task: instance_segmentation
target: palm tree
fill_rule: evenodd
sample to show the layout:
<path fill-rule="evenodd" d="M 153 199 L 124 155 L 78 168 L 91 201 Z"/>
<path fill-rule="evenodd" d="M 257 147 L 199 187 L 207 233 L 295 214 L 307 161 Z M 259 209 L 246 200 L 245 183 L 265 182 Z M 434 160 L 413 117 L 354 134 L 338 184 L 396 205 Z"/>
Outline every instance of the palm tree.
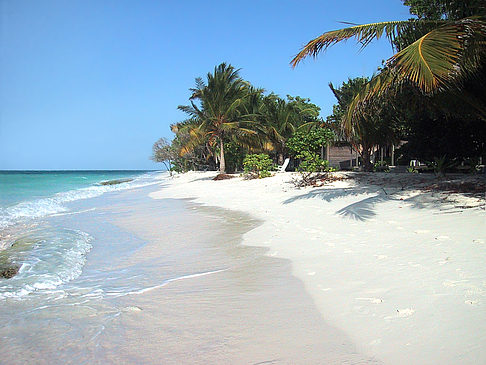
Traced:
<path fill-rule="evenodd" d="M 219 147 L 219 167 L 220 173 L 224 173 L 226 168 L 225 163 L 224 142 L 230 138 L 236 136 L 243 138 L 258 133 L 250 127 L 254 121 L 250 120 L 252 116 L 245 113 L 243 106 L 252 93 L 250 85 L 239 76 L 239 70 L 235 70 L 233 66 L 223 63 L 215 67 L 214 72 L 207 75 L 207 83 L 201 78 L 196 78 L 196 87 L 191 90 L 192 94 L 190 98 L 191 105 L 177 107 L 189 115 L 195 123 L 189 132 L 192 137 L 185 146 L 188 152 L 205 137 L 210 145 Z M 199 102 L 197 106 L 195 101 Z"/>
<path fill-rule="evenodd" d="M 371 161 L 372 154 L 376 146 L 381 145 L 385 145 L 391 142 L 397 142 L 395 127 L 396 122 L 390 101 L 382 97 L 378 99 L 372 104 L 368 104 L 363 112 L 359 114 L 355 128 L 348 130 L 344 129 L 344 137 L 351 145 L 355 151 L 359 153 L 362 159 L 362 163 L 364 171 L 372 171 L 373 167 Z M 338 102 L 333 108 L 333 114 L 327 117 L 327 121 L 333 124 L 342 124 L 342 120 L 355 96 L 359 94 L 366 85 L 369 80 L 365 77 L 359 77 L 343 82 L 342 87 L 336 88 L 331 82 L 329 86 Z"/>
<path fill-rule="evenodd" d="M 351 104 L 344 121 L 347 128 L 351 128 L 351 124 L 362 106 L 371 96 L 380 95 L 398 85 L 408 83 L 416 86 L 426 94 L 431 94 L 446 90 L 453 90 L 461 87 L 461 83 L 476 73 L 484 73 L 484 59 L 486 51 L 486 17 L 483 9 L 482 14 L 470 15 L 461 19 L 440 18 L 430 19 L 415 19 L 404 21 L 396 21 L 356 25 L 343 29 L 327 32 L 307 43 L 290 63 L 294 67 L 305 58 L 310 56 L 314 57 L 336 43 L 352 38 L 356 39 L 363 49 L 374 40 L 385 36 L 392 44 L 398 52 L 387 61 L 384 69 L 372 78 L 363 92 L 359 94 Z M 469 99 L 470 103 L 478 110 L 483 119 L 486 119 L 486 113 L 483 105 L 478 104 L 478 99 Z"/>
<path fill-rule="evenodd" d="M 264 127 L 264 132 L 277 155 L 278 164 L 283 164 L 286 151 L 286 141 L 296 131 L 300 118 L 299 111 L 289 103 L 274 94 L 271 94 L 263 98 L 262 107 L 260 113 L 261 122 Z"/>

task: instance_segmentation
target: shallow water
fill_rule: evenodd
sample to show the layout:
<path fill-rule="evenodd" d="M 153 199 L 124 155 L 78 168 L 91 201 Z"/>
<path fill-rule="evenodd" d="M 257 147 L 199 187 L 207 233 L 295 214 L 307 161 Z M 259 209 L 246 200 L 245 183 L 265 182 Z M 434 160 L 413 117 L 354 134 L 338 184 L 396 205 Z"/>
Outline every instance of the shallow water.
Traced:
<path fill-rule="evenodd" d="M 154 182 L 157 177 L 164 173 L 156 172 L 134 171 L 0 171 L 0 248 L 2 248 L 2 231 L 13 225 L 28 224 L 31 220 L 48 216 L 54 214 L 68 211 L 65 204 L 69 202 L 96 197 L 108 192 L 122 190 L 138 186 L 144 186 Z M 112 182 L 116 180 L 125 181 L 119 184 L 109 185 L 102 185 L 103 182 Z"/>
<path fill-rule="evenodd" d="M 291 270 L 289 261 L 265 257 L 263 248 L 239 246 L 241 235 L 260 223 L 248 217 L 237 213 L 202 207 L 183 200 L 153 200 L 147 196 L 153 186 L 110 193 L 68 204 L 69 214 L 50 216 L 37 221 L 34 230 L 19 237 L 11 253 L 19 261 L 27 262 L 32 257 L 39 257 L 39 250 L 47 250 L 40 255 L 53 260 L 26 264 L 17 278 L 9 283 L 11 293 L 25 289 L 27 293 L 3 297 L 0 301 L 0 363 L 13 364 L 33 363 L 44 364 L 142 363 L 146 364 L 215 363 L 370 363 L 374 362 L 358 354 L 345 335 L 325 324 L 299 281 L 290 274 Z M 50 251 L 45 242 L 55 242 L 59 248 L 66 239 L 71 242 L 79 239 L 79 247 L 74 251 L 72 245 L 64 251 Z M 81 269 L 69 278 L 63 277 L 62 265 L 71 266 L 82 261 Z M 32 282 L 56 283 L 52 285 L 33 285 Z M 28 275 L 35 271 L 37 279 Z M 3 280 L 4 293 L 8 291 Z"/>

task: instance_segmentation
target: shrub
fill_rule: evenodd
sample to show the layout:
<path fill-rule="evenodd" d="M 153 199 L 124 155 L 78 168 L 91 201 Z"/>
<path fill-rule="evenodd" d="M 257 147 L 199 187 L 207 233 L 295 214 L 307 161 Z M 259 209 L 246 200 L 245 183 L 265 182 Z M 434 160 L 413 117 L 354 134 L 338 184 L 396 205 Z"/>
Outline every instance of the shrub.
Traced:
<path fill-rule="evenodd" d="M 302 158 L 298 156 L 305 152 L 318 153 L 322 146 L 328 145 L 335 137 L 334 133 L 330 129 L 324 128 L 319 128 L 306 132 L 297 132 L 287 141 L 287 146 L 294 157 Z"/>
<path fill-rule="evenodd" d="M 311 178 L 314 173 L 323 172 L 328 172 L 332 170 L 329 166 L 329 162 L 320 158 L 320 156 L 316 153 L 305 151 L 298 155 L 301 160 L 298 169 L 299 173 L 301 174 L 304 185 L 310 183 Z"/>
<path fill-rule="evenodd" d="M 273 162 L 268 155 L 264 154 L 248 154 L 245 158 L 243 162 L 244 171 L 244 175 L 250 178 L 263 178 L 271 176 L 270 171 L 275 169 Z"/>
<path fill-rule="evenodd" d="M 301 174 L 304 185 L 309 184 L 311 176 L 315 173 L 320 172 L 330 172 L 329 161 L 321 159 L 318 153 L 322 148 L 330 143 L 335 137 L 334 133 L 330 129 L 324 128 L 318 128 L 307 132 L 297 132 L 287 141 L 287 146 L 292 155 L 301 161 L 297 169 Z"/>
<path fill-rule="evenodd" d="M 378 161 L 374 163 L 373 167 L 373 171 L 376 172 L 390 172 L 389 166 L 387 162 L 385 161 Z"/>
<path fill-rule="evenodd" d="M 321 159 L 319 155 L 315 153 L 309 152 L 304 152 L 299 156 L 302 160 L 299 165 L 298 170 L 302 172 L 307 172 L 312 173 L 317 172 L 328 171 L 329 167 L 329 161 Z"/>
<path fill-rule="evenodd" d="M 455 161 L 451 160 L 448 159 L 446 155 L 444 155 L 440 157 L 434 157 L 434 161 L 428 164 L 429 166 L 433 168 L 434 173 L 439 177 L 445 176 L 446 170 L 447 170 L 454 167 L 455 165 Z"/>

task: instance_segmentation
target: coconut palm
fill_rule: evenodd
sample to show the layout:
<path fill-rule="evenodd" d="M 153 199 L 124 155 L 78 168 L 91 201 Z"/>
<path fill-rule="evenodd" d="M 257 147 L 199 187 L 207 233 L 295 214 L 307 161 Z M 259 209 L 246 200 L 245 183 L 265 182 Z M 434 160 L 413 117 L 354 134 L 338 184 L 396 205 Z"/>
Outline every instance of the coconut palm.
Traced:
<path fill-rule="evenodd" d="M 230 138 L 236 136 L 243 138 L 258 133 L 251 128 L 252 116 L 245 113 L 243 106 L 254 90 L 250 90 L 250 85 L 239 76 L 239 71 L 232 66 L 223 63 L 215 67 L 214 73 L 208 73 L 206 82 L 201 78 L 196 78 L 196 87 L 191 90 L 192 94 L 190 98 L 191 105 L 177 107 L 188 114 L 194 122 L 193 127 L 188 131 L 191 137 L 184 147 L 186 151 L 190 151 L 203 139 L 207 139 L 209 145 L 219 150 L 219 164 L 221 174 L 225 172 L 224 142 Z"/>
<path fill-rule="evenodd" d="M 393 142 L 397 142 L 394 109 L 389 100 L 383 98 L 377 98 L 373 104 L 368 104 L 359 115 L 355 128 L 348 130 L 344 129 L 344 135 L 341 134 L 361 156 L 364 170 L 368 172 L 372 170 L 371 156 L 376 146 L 383 145 Z M 328 84 L 338 102 L 333 108 L 333 114 L 327 117 L 327 121 L 333 124 L 341 124 L 344 117 L 350 104 L 357 94 L 359 94 L 366 85 L 369 80 L 365 77 L 358 77 L 344 82 L 339 88 L 335 88 L 332 83 Z"/>
<path fill-rule="evenodd" d="M 273 94 L 271 94 L 263 98 L 263 104 L 260 113 L 261 122 L 264 128 L 264 132 L 277 155 L 279 164 L 283 164 L 286 151 L 286 141 L 296 130 L 299 123 L 300 116 L 298 110 L 284 100 Z"/>
<path fill-rule="evenodd" d="M 358 95 L 350 106 L 348 114 L 344 117 L 347 128 L 351 128 L 351 121 L 364 103 L 371 97 L 375 95 L 380 95 L 397 85 L 407 83 L 415 85 L 425 93 L 430 94 L 445 90 L 460 87 L 462 82 L 477 72 L 484 72 L 484 59 L 486 51 L 486 17 L 483 13 L 455 20 L 445 19 L 421 19 L 375 23 L 360 25 L 354 25 L 343 29 L 327 32 L 307 43 L 290 63 L 294 67 L 305 58 L 310 56 L 315 57 L 333 45 L 354 37 L 363 49 L 374 40 L 385 36 L 392 44 L 399 51 L 387 61 L 384 69 L 372 79 L 363 92 Z M 480 105 L 475 105 L 481 113 L 484 119 L 486 114 Z M 478 104 L 476 99 L 472 104 Z"/>

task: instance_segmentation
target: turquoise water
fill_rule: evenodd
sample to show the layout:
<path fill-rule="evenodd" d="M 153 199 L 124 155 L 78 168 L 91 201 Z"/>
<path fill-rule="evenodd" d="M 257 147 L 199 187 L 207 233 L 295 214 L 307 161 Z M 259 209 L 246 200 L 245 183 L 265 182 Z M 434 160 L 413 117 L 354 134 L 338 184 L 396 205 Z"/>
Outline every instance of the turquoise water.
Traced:
<path fill-rule="evenodd" d="M 97 196 L 107 192 L 121 190 L 146 184 L 152 181 L 155 172 L 143 171 L 0 171 L 0 230 L 18 223 L 66 211 L 65 203 Z M 131 181 L 115 185 L 100 185 L 100 182 L 118 179 L 134 179 Z"/>
<path fill-rule="evenodd" d="M 67 229 L 62 226 L 52 227 L 48 220 L 53 217 L 66 215 L 71 220 L 75 220 L 80 212 L 72 209 L 72 203 L 85 201 L 105 194 L 154 184 L 160 182 L 161 173 L 146 171 L 0 171 L 0 267 L 15 265 L 21 268 L 15 277 L 7 280 L 0 278 L 0 299 L 24 296 L 41 289 L 52 289 L 79 276 L 85 263 L 87 254 L 91 249 L 92 237 L 85 231 Z M 123 180 L 119 184 L 104 185 L 100 183 L 115 180 Z"/>
<path fill-rule="evenodd" d="M 0 207 L 4 207 L 12 205 L 19 202 L 47 197 L 56 193 L 83 188 L 104 181 L 125 178 L 134 178 L 148 172 L 146 171 L 0 171 Z"/>

